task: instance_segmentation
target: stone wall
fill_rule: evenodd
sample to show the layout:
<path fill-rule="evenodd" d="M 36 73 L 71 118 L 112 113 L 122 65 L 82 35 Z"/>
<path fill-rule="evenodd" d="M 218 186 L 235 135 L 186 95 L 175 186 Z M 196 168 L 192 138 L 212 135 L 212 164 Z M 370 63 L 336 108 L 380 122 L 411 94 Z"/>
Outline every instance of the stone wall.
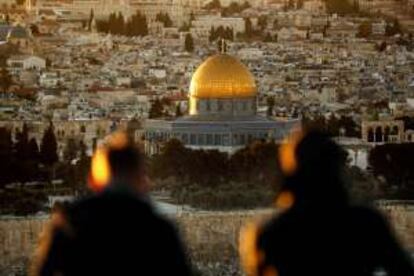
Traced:
<path fill-rule="evenodd" d="M 238 246 L 240 229 L 249 222 L 260 219 L 262 217 L 268 216 L 272 213 L 268 211 L 255 212 L 253 211 L 248 211 L 244 212 L 217 212 L 195 213 L 185 213 L 177 216 L 176 221 L 182 234 L 185 239 L 187 247 L 191 253 L 191 255 L 194 260 L 206 262 L 230 262 L 236 258 L 238 254 Z"/>
<path fill-rule="evenodd" d="M 386 204 L 381 206 L 381 210 L 391 223 L 395 231 L 395 233 L 400 240 L 401 244 L 409 251 L 414 255 L 414 205 L 410 205 L 398 204 L 399 205 L 391 204 Z"/>
<path fill-rule="evenodd" d="M 197 212 L 189 213 L 185 212 L 178 214 L 173 218 L 177 223 L 194 261 L 207 264 L 237 263 L 238 243 L 240 228 L 248 222 L 269 215 L 269 211 L 246 211 L 244 212 Z M 19 271 L 26 264 L 32 253 L 38 237 L 45 225 L 47 218 L 4 218 L 0 220 L 0 275 L 16 275 L 15 271 Z M 414 253 L 414 207 L 401 206 L 397 207 L 384 207 L 385 213 L 391 220 L 395 226 L 396 231 L 403 244 Z"/>

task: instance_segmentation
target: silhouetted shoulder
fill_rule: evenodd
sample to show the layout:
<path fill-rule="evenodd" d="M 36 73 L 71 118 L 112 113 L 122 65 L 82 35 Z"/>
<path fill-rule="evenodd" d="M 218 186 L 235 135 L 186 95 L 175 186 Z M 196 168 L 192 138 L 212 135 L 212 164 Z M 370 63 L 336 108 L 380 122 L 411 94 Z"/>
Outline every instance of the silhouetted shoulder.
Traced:
<path fill-rule="evenodd" d="M 65 215 L 70 232 L 56 232 L 52 250 L 50 256 L 49 267 L 59 267 L 63 271 L 71 270 L 72 275 L 100 275 L 116 269 L 118 275 L 139 275 L 139 272 L 151 271 L 151 275 L 166 275 L 170 273 L 174 275 L 189 275 L 188 264 L 182 244 L 175 227 L 171 222 L 152 210 L 151 205 L 143 199 L 136 195 L 115 191 L 96 195 L 77 201 L 67 208 Z"/>
<path fill-rule="evenodd" d="M 383 216 L 380 212 L 372 208 L 364 206 L 352 206 L 347 209 L 347 212 L 348 210 L 350 216 L 355 218 L 358 219 L 365 220 L 369 222 L 378 223 L 386 223 L 386 221 Z"/>

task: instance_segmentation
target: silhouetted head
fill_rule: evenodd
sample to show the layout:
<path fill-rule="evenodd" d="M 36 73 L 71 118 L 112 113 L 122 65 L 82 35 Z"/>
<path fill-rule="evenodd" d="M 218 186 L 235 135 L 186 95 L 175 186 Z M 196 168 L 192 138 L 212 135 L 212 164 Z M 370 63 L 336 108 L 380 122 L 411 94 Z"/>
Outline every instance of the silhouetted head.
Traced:
<path fill-rule="evenodd" d="M 108 158 L 112 181 L 113 183 L 118 184 L 122 184 L 131 185 L 141 190 L 142 186 L 145 181 L 146 176 L 144 167 L 144 158 L 139 149 L 135 145 L 129 144 L 124 147 L 118 148 L 110 148 L 108 151 Z"/>
<path fill-rule="evenodd" d="M 346 152 L 325 134 L 318 131 L 311 131 L 299 134 L 285 144 L 281 146 L 280 155 L 280 161 L 284 178 L 281 195 L 284 191 L 292 194 L 294 205 L 298 206 L 309 205 L 313 206 L 324 205 L 341 205 L 347 203 L 347 196 L 342 177 L 347 156 Z"/>
<path fill-rule="evenodd" d="M 92 188 L 95 190 L 102 190 L 109 185 L 113 187 L 120 186 L 131 188 L 141 193 L 147 192 L 149 184 L 145 169 L 145 159 L 140 149 L 131 141 L 127 137 L 125 133 L 116 133 L 107 139 L 106 144 L 97 149 L 92 160 L 92 166 L 91 170 L 92 180 Z"/>

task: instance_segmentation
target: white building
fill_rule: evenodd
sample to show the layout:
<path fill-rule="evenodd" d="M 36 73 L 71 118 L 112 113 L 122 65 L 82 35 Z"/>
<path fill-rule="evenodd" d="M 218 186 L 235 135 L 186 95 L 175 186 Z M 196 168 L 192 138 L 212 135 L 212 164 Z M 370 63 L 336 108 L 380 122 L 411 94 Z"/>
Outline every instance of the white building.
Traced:
<path fill-rule="evenodd" d="M 305 30 L 301 30 L 294 27 L 288 27 L 290 28 L 283 27 L 283 28 L 279 30 L 277 34 L 278 36 L 278 41 L 289 41 L 302 40 L 306 39 L 307 35 L 307 31 Z"/>
<path fill-rule="evenodd" d="M 46 68 L 46 60 L 37 56 L 29 55 L 14 55 L 16 56 L 11 56 L 7 61 L 7 65 L 9 70 L 13 73 L 17 73 L 23 70 L 35 70 L 39 71 Z"/>
<path fill-rule="evenodd" d="M 219 15 L 208 15 L 202 16 L 197 18 L 196 20 L 192 21 L 192 26 L 191 31 L 194 36 L 201 38 L 208 38 L 211 28 L 217 28 L 221 26 L 225 28 L 229 28 L 233 30 L 233 34 L 241 33 L 245 33 L 245 23 L 243 18 L 239 17 L 228 17 L 224 18 Z"/>
<path fill-rule="evenodd" d="M 376 22 L 372 23 L 372 34 L 375 35 L 381 36 L 385 35 L 386 29 L 386 22 L 383 20 L 379 21 L 381 22 Z"/>
<path fill-rule="evenodd" d="M 243 48 L 238 51 L 238 56 L 243 60 L 258 60 L 263 58 L 263 51 L 257 48 Z"/>
<path fill-rule="evenodd" d="M 115 78 L 115 84 L 119 87 L 130 87 L 131 85 L 131 78 L 128 76 L 119 76 Z"/>
<path fill-rule="evenodd" d="M 42 87 L 51 88 L 55 87 L 59 84 L 60 78 L 57 72 L 46 72 L 42 73 L 39 79 L 39 82 Z"/>
<path fill-rule="evenodd" d="M 148 70 L 150 71 L 149 72 L 150 76 L 154 77 L 158 79 L 162 79 L 166 78 L 167 74 L 166 70 L 163 68 L 152 68 Z"/>
<path fill-rule="evenodd" d="M 202 4 L 199 0 L 193 0 L 195 1 L 187 0 L 129 0 L 129 6 L 132 12 L 133 11 L 137 10 L 142 13 L 146 16 L 149 22 L 155 21 L 157 14 L 162 13 L 167 13 L 175 25 L 179 27 L 184 23 L 187 23 L 190 17 L 191 12 L 200 8 Z"/>
<path fill-rule="evenodd" d="M 319 0 L 311 0 L 309 1 L 305 1 L 303 4 L 303 9 L 310 12 L 314 14 L 320 14 L 325 13 L 326 7 L 324 2 Z"/>

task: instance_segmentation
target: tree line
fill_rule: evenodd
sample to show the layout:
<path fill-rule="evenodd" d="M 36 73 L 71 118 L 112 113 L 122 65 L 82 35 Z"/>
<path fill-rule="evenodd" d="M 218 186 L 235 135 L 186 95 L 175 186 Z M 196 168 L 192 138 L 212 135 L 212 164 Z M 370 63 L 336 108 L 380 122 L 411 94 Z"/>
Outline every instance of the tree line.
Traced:
<path fill-rule="evenodd" d="M 222 209 L 249 208 L 270 206 L 281 184 L 282 178 L 278 157 L 279 144 L 273 141 L 255 141 L 231 155 L 215 150 L 195 150 L 187 148 L 178 140 L 171 140 L 164 145 L 161 152 L 150 159 L 149 164 L 150 176 L 161 189 L 165 188 L 171 191 L 172 198 L 181 204 L 188 204 L 195 207 L 210 209 Z M 376 184 L 376 180 L 369 174 L 356 167 L 346 166 L 345 171 L 345 177 L 351 181 L 346 181 L 352 199 L 358 202 L 365 202 L 379 197 L 388 196 L 388 184 L 384 189 Z"/>
<path fill-rule="evenodd" d="M 270 183 L 277 178 L 278 165 L 276 153 L 278 146 L 275 142 L 257 141 L 231 155 L 215 150 L 194 150 L 186 148 L 180 141 L 172 138 L 163 148 L 162 152 L 151 159 L 151 175 L 155 178 L 164 179 L 172 177 L 176 179 L 179 183 L 193 185 L 208 186 L 212 187 L 231 182 L 261 182 L 265 181 Z"/>
<path fill-rule="evenodd" d="M 412 161 L 412 156 L 414 156 L 414 143 L 403 143 L 401 144 L 386 144 L 377 146 L 372 149 L 369 155 L 369 165 L 374 175 L 383 179 L 389 186 L 389 196 L 400 199 L 414 199 L 414 164 Z"/>
<path fill-rule="evenodd" d="M 385 32 L 385 36 L 393 36 L 402 33 L 402 29 L 398 19 L 387 19 L 386 21 Z M 361 23 L 358 28 L 358 36 L 363 38 L 367 38 L 371 36 L 372 34 L 372 22 L 367 20 Z"/>
<path fill-rule="evenodd" d="M 361 129 L 359 125 L 349 116 L 337 116 L 333 114 L 328 117 L 321 115 L 315 115 L 311 117 L 310 116 L 302 115 L 302 123 L 306 129 L 318 129 L 327 133 L 333 137 L 343 136 L 359 138 L 361 137 Z"/>
<path fill-rule="evenodd" d="M 81 177 L 76 180 L 70 177 L 69 167 L 73 167 L 76 172 L 79 166 L 70 166 L 75 159 L 78 163 L 84 165 L 89 161 L 86 152 L 86 147 L 83 141 L 78 141 L 73 138 L 68 138 L 61 158 L 58 151 L 58 145 L 52 122 L 44 131 L 40 145 L 34 137 L 30 138 L 30 132 L 27 124 L 23 124 L 22 128 L 13 135 L 10 129 L 4 127 L 0 129 L 0 161 L 4 165 L 0 167 L 0 188 L 4 188 L 8 183 L 17 183 L 40 182 L 49 183 L 55 179 L 62 179 L 70 185 L 74 185 L 74 182 L 84 182 L 87 178 Z"/>
<path fill-rule="evenodd" d="M 219 39 L 223 39 L 231 41 L 235 40 L 234 39 L 234 33 L 232 28 L 220 26 L 216 28 L 212 27 L 211 27 L 209 35 L 209 41 L 211 42 L 215 41 Z"/>
<path fill-rule="evenodd" d="M 164 27 L 168 28 L 173 26 L 173 23 L 168 13 L 163 13 L 161 12 L 156 15 L 156 21 L 160 22 L 162 23 Z"/>
<path fill-rule="evenodd" d="M 144 36 L 148 35 L 148 26 L 146 16 L 138 11 L 127 20 L 125 20 L 123 14 L 119 12 L 118 14 L 114 13 L 110 13 L 108 20 L 97 20 L 96 23 L 97 31 L 107 33 L 118 35 L 133 36 Z"/>
<path fill-rule="evenodd" d="M 352 4 L 350 0 L 324 0 L 326 7 L 328 13 L 333 14 L 345 15 L 350 14 L 356 14 L 360 12 L 360 8 L 358 2 L 359 1 L 352 1 Z"/>

